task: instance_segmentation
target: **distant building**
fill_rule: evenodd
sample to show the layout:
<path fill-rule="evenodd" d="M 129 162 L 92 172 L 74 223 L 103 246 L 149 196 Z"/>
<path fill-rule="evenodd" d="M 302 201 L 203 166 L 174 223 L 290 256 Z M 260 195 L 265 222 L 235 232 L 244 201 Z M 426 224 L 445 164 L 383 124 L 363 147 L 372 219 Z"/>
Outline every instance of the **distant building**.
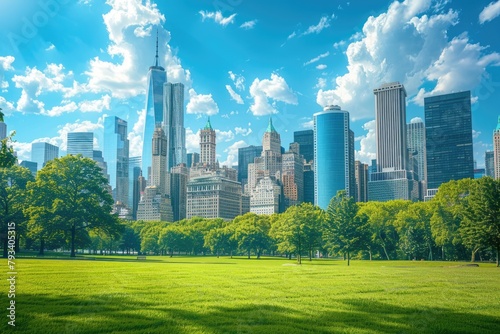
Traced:
<path fill-rule="evenodd" d="M 485 175 L 493 178 L 495 177 L 495 168 L 494 151 L 486 151 L 485 154 Z"/>
<path fill-rule="evenodd" d="M 32 161 L 25 161 L 27 160 L 20 162 L 20 166 L 29 169 L 31 173 L 35 176 L 37 172 L 37 163 Z"/>
<path fill-rule="evenodd" d="M 58 158 L 59 153 L 59 149 L 58 147 L 45 142 L 32 143 L 31 156 L 31 161 L 36 162 L 38 170 L 42 169 L 48 161 Z"/>
<path fill-rule="evenodd" d="M 415 121 L 407 124 L 407 143 L 408 149 L 409 169 L 413 170 L 414 174 L 418 179 L 422 183 L 423 191 L 425 191 L 426 183 L 426 165 L 425 158 L 426 160 L 425 141 L 425 126 L 423 122 L 419 121 Z"/>
<path fill-rule="evenodd" d="M 345 190 L 347 196 L 355 197 L 354 153 L 354 135 L 349 126 L 349 113 L 343 110 L 338 106 L 326 106 L 324 110 L 313 115 L 314 123 L 314 166 L 315 188 L 315 204 L 321 208 L 326 210 L 332 198 L 341 190 Z"/>
<path fill-rule="evenodd" d="M 305 130 L 301 131 L 294 131 L 294 141 L 300 145 L 300 153 L 304 158 L 307 163 L 311 162 L 314 158 L 314 130 Z"/>
<path fill-rule="evenodd" d="M 500 116 L 499 116 L 497 125 L 493 135 L 494 155 L 494 161 L 495 179 L 500 179 Z"/>
<path fill-rule="evenodd" d="M 304 178 L 303 176 L 304 182 L 304 192 L 303 201 L 307 203 L 315 204 L 314 201 L 314 167 L 312 162 L 307 162 L 309 163 L 304 164 Z"/>
<path fill-rule="evenodd" d="M 471 113 L 471 96 L 470 91 L 427 97 L 424 100 L 426 136 L 427 189 L 438 189 L 440 185 L 451 180 L 457 180 L 474 177 L 473 145 L 472 136 Z"/>
<path fill-rule="evenodd" d="M 282 197 L 282 190 L 281 186 L 274 181 L 271 177 L 267 176 L 260 179 L 252 192 L 250 196 L 250 211 L 257 214 L 263 214 L 270 215 L 274 213 L 278 213 L 283 211 L 281 203 L 283 202 Z"/>
<path fill-rule="evenodd" d="M 80 154 L 84 157 L 88 158 L 93 159 L 93 142 L 94 136 L 93 132 L 68 132 L 67 135 L 67 155 L 76 155 Z"/>
<path fill-rule="evenodd" d="M 107 170 L 107 164 L 104 159 L 102 151 L 98 150 L 94 150 L 93 153 L 93 159 L 101 169 L 102 171 L 103 176 L 109 181 L 109 176 Z"/>
<path fill-rule="evenodd" d="M 187 167 L 188 169 L 192 167 L 200 162 L 200 154 L 195 152 L 193 153 L 187 153 Z"/>
<path fill-rule="evenodd" d="M 4 122 L 0 122 L 0 140 L 2 140 L 6 138 L 7 136 L 7 124 Z"/>
<path fill-rule="evenodd" d="M 129 157 L 129 186 L 128 195 L 129 199 L 128 206 L 132 211 L 132 215 L 136 220 L 137 209 L 140 198 L 139 182 L 139 178 L 141 174 L 141 165 L 142 165 L 141 161 L 142 157 L 140 156 L 136 156 L 134 157 Z"/>
<path fill-rule="evenodd" d="M 486 175 L 485 170 L 484 168 L 478 168 L 474 169 L 474 179 L 477 179 L 485 176 Z"/>
<path fill-rule="evenodd" d="M 141 199 L 138 205 L 137 216 L 137 220 L 148 221 L 162 221 L 173 222 L 172 206 L 169 198 L 162 196 L 156 186 L 147 186 L 144 191 L 142 195 Z"/>
<path fill-rule="evenodd" d="M 164 84 L 163 91 L 164 97 L 163 120 L 163 128 L 168 144 L 167 166 L 169 171 L 173 167 L 178 165 L 187 163 L 186 159 L 185 127 L 184 129 L 184 84 L 180 83 L 172 83 L 168 82 Z"/>
<path fill-rule="evenodd" d="M 355 169 L 356 191 L 356 202 L 368 202 L 368 165 L 363 163 L 359 161 L 355 161 Z"/>
<path fill-rule="evenodd" d="M 211 124 L 209 117 L 204 128 L 200 132 L 200 163 L 205 166 L 211 169 L 215 169 L 216 157 L 216 133 Z"/>
<path fill-rule="evenodd" d="M 300 152 L 299 143 L 292 143 L 290 146 L 290 150 L 282 155 L 282 181 L 285 204 L 285 208 L 302 203 L 303 202 L 304 188 L 304 159 Z"/>
<path fill-rule="evenodd" d="M 253 163 L 255 158 L 261 156 L 262 152 L 262 146 L 247 146 L 249 147 L 238 148 L 238 181 L 242 183 L 242 187 L 243 186 L 248 183 L 248 164 Z"/>
<path fill-rule="evenodd" d="M 178 221 L 186 218 L 187 212 L 187 194 L 188 174 L 188 170 L 185 164 L 180 164 L 180 165 L 172 167 L 170 174 L 171 175 L 170 196 L 172 203 L 174 221 Z"/>
<path fill-rule="evenodd" d="M 230 180 L 220 176 L 200 176 L 189 180 L 187 187 L 187 218 L 197 217 L 210 218 L 221 218 L 227 220 L 231 220 L 241 214 L 242 204 L 241 184 L 239 182 Z"/>

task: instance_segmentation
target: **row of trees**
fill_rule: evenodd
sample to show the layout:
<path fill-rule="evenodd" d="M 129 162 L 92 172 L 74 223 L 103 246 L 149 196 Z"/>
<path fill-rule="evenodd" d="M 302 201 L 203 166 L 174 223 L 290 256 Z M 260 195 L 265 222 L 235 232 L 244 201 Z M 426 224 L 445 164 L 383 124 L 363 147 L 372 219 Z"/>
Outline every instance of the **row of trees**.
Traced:
<path fill-rule="evenodd" d="M 161 222 L 123 222 L 111 213 L 113 202 L 108 190 L 109 184 L 94 161 L 80 156 L 67 156 L 51 161 L 38 172 L 35 179 L 27 169 L 13 165 L 8 138 L 3 140 L 0 152 L 0 230 L 5 256 L 7 255 L 7 225 L 13 221 L 16 225 L 16 246 L 30 249 L 38 248 L 42 254 L 45 249 L 70 248 L 73 257 L 78 249 L 89 249 L 95 252 L 101 251 L 146 252 L 171 255 L 182 252 L 194 254 L 244 254 L 248 256 L 265 254 L 295 255 L 299 264 L 303 255 L 310 257 L 316 252 L 345 256 L 349 262 L 351 257 L 373 259 L 429 259 L 458 260 L 470 257 L 473 262 L 478 254 L 483 260 L 496 258 L 498 263 L 500 244 L 500 182 L 487 177 L 475 180 L 451 181 L 441 186 L 435 198 L 428 202 L 396 201 L 359 203 L 339 192 L 331 201 L 326 211 L 307 203 L 291 207 L 284 213 L 267 216 L 248 213 L 229 222 L 218 219 L 194 218 L 173 223 Z"/>

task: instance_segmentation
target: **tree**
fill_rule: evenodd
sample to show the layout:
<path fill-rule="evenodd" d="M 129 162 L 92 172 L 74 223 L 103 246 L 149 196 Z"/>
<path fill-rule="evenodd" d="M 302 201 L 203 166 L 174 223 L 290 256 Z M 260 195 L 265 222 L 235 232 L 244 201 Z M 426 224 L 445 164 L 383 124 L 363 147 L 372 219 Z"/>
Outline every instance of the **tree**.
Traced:
<path fill-rule="evenodd" d="M 415 257 L 419 254 L 424 252 L 427 247 L 428 253 L 428 259 L 433 261 L 432 248 L 434 243 L 433 240 L 430 223 L 432 215 L 432 208 L 429 202 L 416 202 L 409 205 L 406 209 L 399 212 L 396 217 L 396 224 L 399 235 L 399 243 L 402 250 L 410 257 Z"/>
<path fill-rule="evenodd" d="M 180 250 L 185 242 L 186 235 L 180 226 L 176 225 L 169 225 L 161 230 L 159 237 L 158 242 L 161 248 L 168 250 L 169 257 L 172 257 L 175 250 L 180 251 Z"/>
<path fill-rule="evenodd" d="M 499 267 L 500 237 L 500 181 L 487 177 L 475 180 L 472 184 L 464 206 L 464 218 L 460 227 L 460 233 L 465 244 L 470 248 L 489 246 L 496 250 L 496 263 Z"/>
<path fill-rule="evenodd" d="M 271 239 L 269 235 L 270 226 L 269 217 L 264 215 L 258 215 L 254 213 L 248 213 L 237 217 L 233 220 L 234 230 L 233 238 L 238 242 L 238 248 L 241 250 L 246 252 L 249 259 L 250 257 L 251 251 L 255 251 L 257 258 L 259 258 L 263 250 L 268 249 L 271 245 Z"/>
<path fill-rule="evenodd" d="M 321 209 L 309 203 L 302 203 L 302 205 L 289 207 L 285 212 L 277 216 L 272 225 L 270 233 L 277 241 L 278 250 L 282 252 L 295 252 L 297 258 L 297 262 L 301 265 L 301 256 L 304 251 L 308 251 L 309 259 L 311 261 L 313 249 L 319 245 L 321 236 L 321 225 L 323 218 L 323 213 Z"/>
<path fill-rule="evenodd" d="M 31 204 L 27 211 L 30 217 L 30 226 L 37 228 L 43 237 L 55 231 L 62 232 L 71 246 L 71 257 L 75 257 L 76 240 L 81 240 L 85 243 L 90 242 L 88 231 L 100 232 L 113 237 L 120 234 L 122 227 L 116 215 L 111 214 L 113 200 L 107 189 L 108 183 L 101 170 L 93 160 L 79 156 L 68 155 L 51 161 L 37 173 L 36 181 L 28 184 L 28 191 Z M 43 233 L 48 230 L 48 234 Z"/>
<path fill-rule="evenodd" d="M 12 139 L 16 132 L 12 132 L 10 135 L 0 141 L 0 168 L 8 168 L 14 166 L 16 163 L 17 159 L 14 152 L 13 148 L 11 144 L 9 144 L 13 142 L 13 139 Z"/>
<path fill-rule="evenodd" d="M 3 257 L 6 258 L 8 254 L 7 250 L 8 242 L 8 224 L 15 223 L 16 246 L 18 244 L 19 236 L 23 234 L 26 230 L 26 217 L 23 212 L 29 202 L 26 199 L 26 187 L 28 183 L 34 179 L 31 173 L 28 169 L 14 165 L 8 168 L 0 168 L 0 231 L 3 247 Z"/>
<path fill-rule="evenodd" d="M 367 235 L 364 226 L 368 217 L 357 215 L 358 208 L 354 198 L 347 196 L 345 190 L 337 191 L 336 196 L 331 199 L 327 209 L 327 214 L 324 225 L 323 237 L 328 246 L 331 251 L 336 251 L 342 253 L 347 254 L 348 266 L 350 265 L 350 255 L 352 252 L 360 249 Z"/>

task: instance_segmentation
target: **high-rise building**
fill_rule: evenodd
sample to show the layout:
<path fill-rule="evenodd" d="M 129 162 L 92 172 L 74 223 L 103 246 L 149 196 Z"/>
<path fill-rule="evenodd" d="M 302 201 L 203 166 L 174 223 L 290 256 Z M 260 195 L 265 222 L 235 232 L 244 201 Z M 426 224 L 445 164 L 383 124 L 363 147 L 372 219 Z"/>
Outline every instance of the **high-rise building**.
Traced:
<path fill-rule="evenodd" d="M 171 83 L 169 82 L 164 84 L 163 92 L 164 96 L 163 117 L 163 129 L 167 139 L 168 145 L 167 166 L 169 171 L 173 167 L 183 163 L 186 164 L 186 146 L 185 139 L 184 116 L 184 85 L 181 83 Z"/>
<path fill-rule="evenodd" d="M 162 221 L 173 222 L 173 217 L 171 203 L 169 198 L 162 196 L 156 186 L 147 186 L 142 194 L 141 199 L 138 205 L 137 214 L 137 220 L 148 221 Z"/>
<path fill-rule="evenodd" d="M 471 113 L 471 96 L 470 91 L 428 97 L 424 99 L 426 143 L 427 189 L 437 189 L 442 184 L 451 180 L 457 180 L 474 177 L 474 168 L 472 134 Z"/>
<path fill-rule="evenodd" d="M 254 162 L 255 158 L 261 156 L 262 152 L 262 146 L 255 146 L 251 146 L 245 147 L 238 149 L 238 181 L 242 183 L 243 187 L 248 181 L 248 165 Z"/>
<path fill-rule="evenodd" d="M 303 202 L 304 188 L 304 159 L 300 152 L 300 147 L 298 143 L 291 143 L 289 151 L 282 155 L 282 181 L 285 204 L 285 208 L 295 205 L 297 205 Z"/>
<path fill-rule="evenodd" d="M 345 190 L 347 195 L 351 197 L 355 197 L 354 154 L 354 135 L 349 126 L 349 113 L 343 110 L 338 106 L 326 106 L 324 110 L 313 115 L 314 121 L 314 167 L 315 187 L 314 185 L 315 197 L 314 202 L 321 208 L 326 210 L 331 199 L 336 195 L 339 190 Z"/>
<path fill-rule="evenodd" d="M 263 170 L 270 176 L 276 178 L 276 180 L 279 180 L 282 169 L 282 151 L 280 135 L 273 126 L 272 120 L 270 117 L 268 126 L 263 136 L 262 147 L 263 147 L 261 155 L 263 166 Z"/>
<path fill-rule="evenodd" d="M 356 191 L 356 202 L 368 202 L 368 165 L 363 163 L 359 161 L 355 161 L 355 169 Z"/>
<path fill-rule="evenodd" d="M 32 161 L 27 161 L 25 160 L 20 163 L 21 168 L 22 167 L 26 167 L 25 168 L 29 169 L 33 176 L 35 176 L 37 172 L 37 163 Z"/>
<path fill-rule="evenodd" d="M 215 168 L 216 158 L 216 134 L 215 130 L 214 130 L 211 125 L 209 117 L 204 128 L 200 132 L 200 163 L 210 168 Z"/>
<path fill-rule="evenodd" d="M 169 195 L 170 192 L 169 177 L 167 174 L 167 139 L 163 130 L 161 127 L 157 127 L 153 135 L 152 144 L 152 163 L 150 185 L 152 186 L 156 186 L 158 191 L 162 196 Z"/>
<path fill-rule="evenodd" d="M 303 201 L 307 203 L 315 204 L 314 201 L 314 166 L 312 162 L 309 162 L 304 164 L 304 192 Z"/>
<path fill-rule="evenodd" d="M 36 162 L 38 170 L 42 169 L 48 161 L 58 158 L 59 153 L 59 149 L 58 147 L 45 142 L 32 143 L 31 157 L 31 161 Z"/>
<path fill-rule="evenodd" d="M 258 214 L 264 214 L 269 215 L 283 211 L 282 202 L 283 204 L 283 198 L 282 190 L 281 186 L 270 177 L 266 176 L 259 179 L 257 183 L 250 196 L 250 212 Z"/>
<path fill-rule="evenodd" d="M 197 217 L 210 218 L 221 218 L 227 220 L 231 220 L 241 214 L 242 206 L 242 201 L 241 184 L 235 181 L 229 180 L 223 177 L 214 175 L 209 175 L 192 178 L 189 181 L 187 187 L 187 218 Z"/>
<path fill-rule="evenodd" d="M 314 130 L 304 130 L 302 131 L 294 131 L 294 141 L 300 145 L 300 153 L 304 158 L 307 163 L 314 159 Z"/>
<path fill-rule="evenodd" d="M 139 178 L 141 174 L 141 164 L 142 156 L 136 156 L 134 157 L 129 157 L 129 199 L 128 206 L 132 211 L 132 215 L 134 219 L 136 219 L 137 211 L 137 207 L 140 199 Z"/>
<path fill-rule="evenodd" d="M 115 116 L 108 116 L 104 118 L 103 155 L 107 165 L 111 189 L 112 188 L 113 201 L 118 202 L 128 206 L 129 184 L 129 168 L 128 164 L 129 154 L 129 142 L 127 138 L 127 122 Z"/>
<path fill-rule="evenodd" d="M 262 148 L 263 146 L 263 151 L 270 151 L 276 154 L 280 154 L 281 156 L 282 150 L 280 136 L 279 134 L 274 127 L 272 122 L 272 118 L 270 118 L 269 121 L 268 126 L 263 136 L 263 141 Z"/>
<path fill-rule="evenodd" d="M 187 192 L 188 174 L 188 170 L 185 164 L 180 164 L 171 168 L 171 187 L 170 196 L 172 204 L 174 221 L 178 221 L 186 218 L 187 208 Z"/>
<path fill-rule="evenodd" d="M 200 162 L 200 154 L 195 152 L 191 153 L 187 153 L 187 167 L 188 169 L 194 166 Z"/>
<path fill-rule="evenodd" d="M 486 151 L 485 154 L 485 175 L 494 178 L 495 176 L 495 168 L 494 151 Z"/>
<path fill-rule="evenodd" d="M 427 179 L 425 174 L 426 170 L 425 165 L 426 167 L 425 160 L 426 156 L 425 149 L 425 126 L 423 122 L 419 121 L 415 121 L 407 124 L 407 141 L 410 169 L 414 171 L 418 175 L 418 179 L 423 182 Z M 414 167 L 413 158 L 416 162 L 416 168 Z"/>
<path fill-rule="evenodd" d="M 143 136 L 142 165 L 142 170 L 143 176 L 147 177 L 149 183 L 149 174 L 151 166 L 152 156 L 152 139 L 155 128 L 162 125 L 163 120 L 163 116 L 164 94 L 163 96 L 164 85 L 167 80 L 167 75 L 165 69 L 158 64 L 158 35 L 157 33 L 156 42 L 156 49 L 155 64 L 149 68 L 147 79 L 145 122 Z"/>
<path fill-rule="evenodd" d="M 493 135 L 494 155 L 494 169 L 495 179 L 500 179 L 500 116 L 499 116 L 497 125 Z"/>
<path fill-rule="evenodd" d="M 2 140 L 6 138 L 7 136 L 7 125 L 4 121 L 0 122 L 0 140 Z"/>
<path fill-rule="evenodd" d="M 84 157 L 88 158 L 93 159 L 93 142 L 94 136 L 93 132 L 68 132 L 67 135 L 67 155 L 76 155 L 80 154 Z"/>
<path fill-rule="evenodd" d="M 103 155 L 102 151 L 96 150 L 94 150 L 93 153 L 93 159 L 101 169 L 102 171 L 103 176 L 109 181 L 109 176 L 107 170 L 107 164 L 103 157 Z"/>
<path fill-rule="evenodd" d="M 377 171 L 371 173 L 368 185 L 368 199 L 375 201 L 387 201 L 396 199 L 417 200 L 420 198 L 420 188 L 418 180 L 414 175 L 413 168 L 409 167 L 406 126 L 406 91 L 403 85 L 398 82 L 384 84 L 374 90 L 375 100 L 376 133 L 377 147 L 377 157 L 376 161 Z"/>

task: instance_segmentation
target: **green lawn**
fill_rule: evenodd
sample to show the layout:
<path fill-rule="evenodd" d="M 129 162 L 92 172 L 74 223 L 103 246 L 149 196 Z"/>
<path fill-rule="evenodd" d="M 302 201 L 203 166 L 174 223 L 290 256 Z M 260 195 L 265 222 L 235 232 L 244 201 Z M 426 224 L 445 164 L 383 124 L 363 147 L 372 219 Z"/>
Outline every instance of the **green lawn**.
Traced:
<path fill-rule="evenodd" d="M 491 264 L 482 264 L 478 267 L 467 267 L 455 262 L 352 261 L 349 268 L 344 261 L 326 260 L 305 261 L 300 267 L 290 260 L 265 258 L 261 259 L 198 257 L 148 257 L 148 261 L 136 261 L 134 257 L 95 257 L 95 260 L 35 259 L 17 259 L 16 332 L 25 333 L 296 333 L 498 333 L 500 329 L 500 269 Z M 2 292 L 1 303 L 4 314 L 0 332 L 8 330 L 6 314 L 7 294 Z M 1 291 L 8 291 L 7 281 L 3 278 L 0 284 Z M 2 267 L 7 268 L 5 259 Z"/>

